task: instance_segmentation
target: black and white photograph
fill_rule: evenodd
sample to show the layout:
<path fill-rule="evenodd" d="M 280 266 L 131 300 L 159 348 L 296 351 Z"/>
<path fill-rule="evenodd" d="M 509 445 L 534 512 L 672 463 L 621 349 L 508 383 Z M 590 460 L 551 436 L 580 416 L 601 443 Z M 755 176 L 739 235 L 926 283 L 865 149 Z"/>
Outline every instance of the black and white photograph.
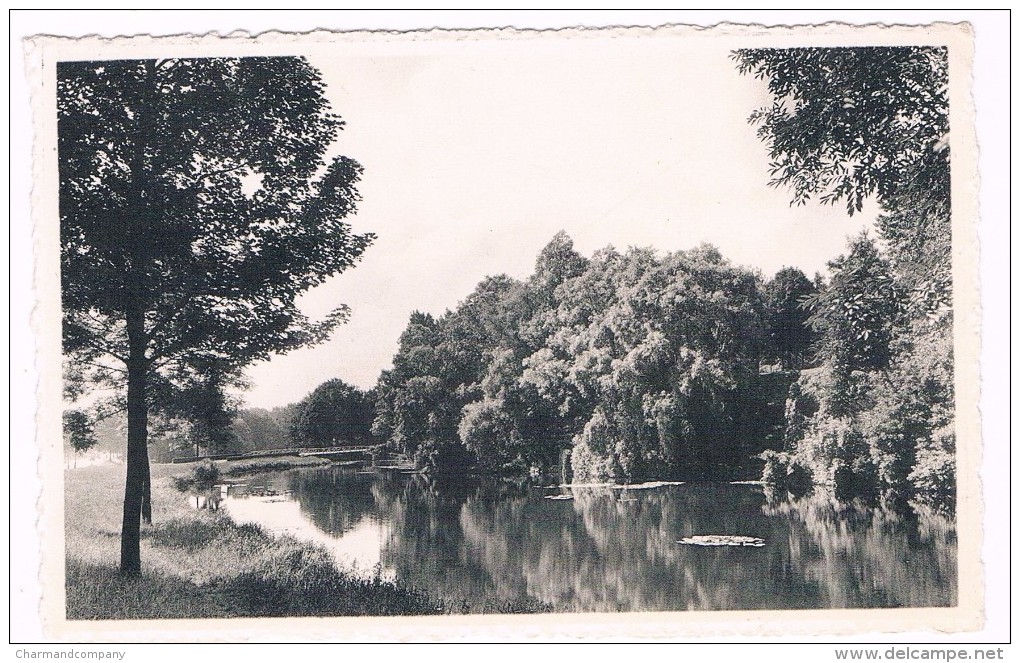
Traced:
<path fill-rule="evenodd" d="M 538 638 L 613 615 L 651 633 L 835 634 L 978 630 L 984 607 L 980 466 L 977 153 L 971 93 L 972 29 L 965 23 L 882 28 L 830 24 L 784 29 L 751 26 L 328 32 L 33 40 L 35 286 L 39 415 L 44 628 L 58 639 L 130 640 L 136 626 L 151 640 L 317 639 L 361 628 L 455 629 L 520 624 Z"/>

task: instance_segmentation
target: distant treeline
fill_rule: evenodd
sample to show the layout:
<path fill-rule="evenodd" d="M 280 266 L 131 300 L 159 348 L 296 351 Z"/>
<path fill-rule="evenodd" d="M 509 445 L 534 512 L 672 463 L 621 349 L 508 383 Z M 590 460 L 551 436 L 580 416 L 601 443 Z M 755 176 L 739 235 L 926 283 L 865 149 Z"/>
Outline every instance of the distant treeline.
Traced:
<path fill-rule="evenodd" d="M 299 447 L 316 447 L 371 444 L 379 441 L 371 437 L 371 426 L 374 415 L 374 395 L 335 378 L 320 385 L 301 401 L 270 409 L 258 408 L 240 408 L 234 399 L 225 399 L 226 411 L 212 420 L 153 417 L 149 438 L 150 455 L 154 462 L 167 462 L 173 458 L 199 455 L 237 453 Z M 94 427 L 96 443 L 87 447 L 122 453 L 127 433 L 125 416 L 121 413 L 104 419 Z M 68 451 L 73 451 L 73 445 L 68 438 Z"/>
<path fill-rule="evenodd" d="M 481 471 L 537 474 L 559 469 L 567 451 L 574 481 L 610 481 L 718 475 L 745 465 L 771 441 L 781 443 L 784 391 L 770 395 L 761 365 L 799 368 L 815 337 L 805 325 L 808 314 L 798 303 L 818 290 L 798 269 L 785 268 L 766 284 L 756 272 L 730 264 L 710 245 L 660 256 L 650 249 L 600 250 L 589 259 L 577 254 L 569 237 L 561 232 L 539 253 L 533 274 L 523 282 L 506 276 L 486 277 L 460 305 L 437 319 L 425 313 L 412 313 L 391 369 L 380 377 L 373 432 L 412 458 L 419 468 L 433 472 Z"/>
<path fill-rule="evenodd" d="M 437 318 L 424 313 L 412 313 L 393 364 L 379 379 L 373 433 L 413 459 L 420 469 L 437 473 L 475 470 L 505 474 L 539 474 L 569 468 L 575 483 L 673 478 L 728 478 L 762 466 L 765 481 L 796 491 L 815 483 L 833 486 L 842 495 L 924 492 L 945 499 L 955 491 L 951 313 L 939 291 L 923 286 L 942 274 L 926 275 L 893 247 L 890 258 L 866 233 L 850 240 L 847 253 L 830 262 L 828 281 L 786 267 L 767 281 L 752 270 L 730 264 L 710 245 L 660 256 L 650 249 L 602 249 L 587 259 L 576 252 L 569 237 L 560 232 L 538 255 L 533 275 L 522 281 L 503 276 L 485 278 L 459 306 Z M 880 230 L 888 236 L 889 216 L 880 218 Z"/>
<path fill-rule="evenodd" d="M 758 272 L 731 264 L 711 245 L 660 255 L 650 249 L 601 249 L 588 259 L 575 252 L 571 239 L 562 231 L 538 254 L 533 275 L 521 281 L 504 275 L 485 278 L 458 306 L 439 317 L 413 312 L 389 369 L 367 393 L 336 378 L 323 383 L 300 402 L 272 409 L 235 409 L 226 429 L 210 435 L 208 422 L 155 421 L 150 442 L 155 460 L 182 455 L 385 442 L 425 472 L 536 475 L 566 471 L 576 483 L 674 478 L 749 478 L 762 471 L 767 482 L 796 491 L 814 484 L 830 485 L 845 496 L 894 490 L 949 496 L 955 485 L 950 317 L 944 308 L 933 311 L 901 287 L 890 262 L 866 234 L 851 240 L 848 253 L 831 262 L 828 280 L 787 267 L 766 280 Z M 123 426 L 107 423 L 96 429 L 100 439 L 123 434 Z"/>
<path fill-rule="evenodd" d="M 315 447 L 369 444 L 377 441 L 371 437 L 371 427 L 374 416 L 374 392 L 361 390 L 338 379 L 332 379 L 320 385 L 301 401 L 269 410 L 252 408 L 238 410 L 230 428 L 236 450 L 247 451 L 294 447 Z"/>

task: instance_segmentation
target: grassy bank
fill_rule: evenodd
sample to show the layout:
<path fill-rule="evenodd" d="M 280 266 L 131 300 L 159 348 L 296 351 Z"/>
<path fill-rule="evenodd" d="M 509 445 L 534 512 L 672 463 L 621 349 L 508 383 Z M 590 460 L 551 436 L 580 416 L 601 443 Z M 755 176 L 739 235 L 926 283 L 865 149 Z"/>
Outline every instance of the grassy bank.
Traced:
<path fill-rule="evenodd" d="M 330 460 L 317 456 L 300 456 L 295 455 L 264 458 L 266 459 L 253 458 L 233 460 L 220 460 L 211 462 L 220 470 L 222 476 L 237 476 L 262 472 L 276 471 L 306 467 L 331 465 Z M 177 463 L 170 465 L 159 465 L 154 467 L 167 468 L 170 474 L 179 475 L 186 475 L 197 465 L 209 461 L 197 461 L 188 463 Z"/>
<path fill-rule="evenodd" d="M 292 469 L 311 467 L 322 467 L 331 465 L 330 461 L 320 457 L 283 456 L 266 459 L 222 460 L 212 462 L 208 461 L 200 461 L 174 464 L 173 483 L 178 490 L 186 490 L 194 485 L 194 469 L 199 466 L 211 466 L 215 468 L 217 481 L 230 482 L 228 479 L 267 472 L 282 471 Z"/>
<path fill-rule="evenodd" d="M 374 578 L 366 579 L 339 571 L 325 549 L 287 537 L 274 537 L 252 525 L 235 525 L 225 514 L 190 509 L 183 495 L 173 487 L 172 477 L 190 473 L 191 465 L 152 465 L 153 526 L 143 526 L 141 545 L 143 572 L 139 578 L 123 578 L 118 573 L 124 466 L 104 465 L 65 471 L 67 611 L 68 619 L 150 619 L 203 617 L 434 614 L 450 611 L 446 605 L 408 587 Z M 224 474 L 250 473 L 259 469 L 248 467 L 242 472 L 238 466 L 247 463 L 217 463 Z"/>
<path fill-rule="evenodd" d="M 221 469 L 222 476 L 241 476 L 263 472 L 278 471 L 297 468 L 319 466 L 327 466 L 332 465 L 330 461 L 320 457 L 310 456 L 286 456 L 266 459 L 254 459 L 231 461 L 220 461 L 215 464 Z M 191 467 L 195 464 L 190 464 L 186 467 Z"/>

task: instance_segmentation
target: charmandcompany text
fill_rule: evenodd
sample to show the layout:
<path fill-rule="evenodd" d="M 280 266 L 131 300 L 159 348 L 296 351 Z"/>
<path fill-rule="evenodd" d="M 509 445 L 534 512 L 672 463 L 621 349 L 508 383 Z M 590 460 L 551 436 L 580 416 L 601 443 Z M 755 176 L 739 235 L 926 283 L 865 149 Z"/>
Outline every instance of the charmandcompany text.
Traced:
<path fill-rule="evenodd" d="M 15 651 L 15 657 L 18 659 L 110 659 L 123 660 L 126 654 L 124 651 L 106 651 L 76 650 L 76 649 L 57 651 L 36 651 L 21 648 Z"/>

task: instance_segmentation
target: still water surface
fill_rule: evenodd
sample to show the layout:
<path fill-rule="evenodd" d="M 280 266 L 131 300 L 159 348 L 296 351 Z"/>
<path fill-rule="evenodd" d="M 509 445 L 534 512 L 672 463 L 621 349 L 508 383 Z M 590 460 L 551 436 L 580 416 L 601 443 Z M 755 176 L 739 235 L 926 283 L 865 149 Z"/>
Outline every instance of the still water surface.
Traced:
<path fill-rule="evenodd" d="M 562 611 L 793 609 L 950 606 L 957 601 L 957 547 L 954 521 L 915 503 L 895 507 L 837 502 L 827 495 L 778 496 L 754 484 L 703 483 L 607 487 L 545 488 L 496 482 L 442 485 L 413 474 L 331 468 L 295 470 L 252 477 L 246 485 L 232 488 L 223 505 L 235 521 L 257 523 L 271 531 L 319 543 L 332 551 L 339 564 L 369 573 L 378 567 L 385 578 L 398 578 L 444 599 L 476 609 L 503 601 L 540 601 Z M 680 538 L 715 534 L 761 537 L 765 547 L 702 547 L 677 544 Z"/>

